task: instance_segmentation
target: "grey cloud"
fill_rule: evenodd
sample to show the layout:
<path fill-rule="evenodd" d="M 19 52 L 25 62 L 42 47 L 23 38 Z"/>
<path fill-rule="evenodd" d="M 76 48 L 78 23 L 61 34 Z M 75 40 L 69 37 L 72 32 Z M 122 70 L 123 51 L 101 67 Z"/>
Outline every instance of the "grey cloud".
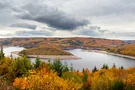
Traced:
<path fill-rule="evenodd" d="M 7 2 L 3 1 L 0 1 L 0 9 L 5 9 L 7 5 Z"/>
<path fill-rule="evenodd" d="M 31 35 L 54 35 L 53 33 L 57 30 L 65 30 L 63 34 L 66 34 L 66 30 L 71 31 L 72 36 L 73 35 L 84 35 L 96 37 L 101 36 L 114 36 L 118 37 L 123 36 L 127 37 L 135 35 L 135 33 L 125 33 L 122 31 L 134 31 L 135 15 L 135 11 L 134 13 L 135 7 L 135 0 L 84 0 L 36 0 L 0 0 L 0 26 L 5 25 L 9 26 L 12 23 L 10 22 L 15 23 L 12 27 L 30 28 L 35 28 L 24 25 L 25 26 L 18 25 L 14 25 L 17 23 L 22 21 L 26 23 L 31 22 L 30 20 L 37 25 L 42 27 L 46 24 L 51 27 L 43 28 L 43 30 L 43 31 L 50 30 L 53 32 L 43 32 L 34 30 L 28 31 L 19 31 L 15 33 L 19 36 L 21 32 L 22 33 L 24 34 L 20 36 Z M 88 20 L 85 20 L 88 19 L 92 20 L 92 21 L 95 26 L 97 24 L 101 27 L 94 26 L 90 26 L 89 28 L 84 27 L 82 28 L 79 27 L 85 26 L 90 23 L 89 22 Z M 100 27 L 104 28 L 108 29 L 110 30 L 102 30 Z M 80 18 L 79 17 L 79 16 L 87 18 L 86 19 L 84 19 Z M 113 32 L 114 28 L 116 32 Z M 118 33 L 121 31 L 123 33 Z M 34 21 L 38 21 L 37 22 L 33 22 Z M 3 29 L 4 28 L 0 29 L 3 30 Z"/>
<path fill-rule="evenodd" d="M 37 26 L 35 25 L 33 25 L 25 23 L 19 23 L 17 24 L 13 24 L 9 26 L 11 27 L 15 27 L 22 28 L 26 28 L 35 30 Z"/>
<path fill-rule="evenodd" d="M 106 38 L 121 39 L 129 39 L 129 38 L 133 39 L 135 35 L 135 32 L 115 32 L 107 30 L 103 30 L 99 28 L 101 27 L 95 26 L 91 26 L 88 28 L 86 28 L 79 30 L 72 31 L 73 34 L 77 35 L 92 36 L 93 37 Z"/>
<path fill-rule="evenodd" d="M 23 35 L 28 36 L 51 36 L 55 33 L 47 31 L 46 31 L 17 31 L 15 34 L 15 35 L 20 36 L 25 36 Z"/>
<path fill-rule="evenodd" d="M 6 8 L 5 7 L 5 5 L 4 4 L 0 2 L 0 9 Z"/>
<path fill-rule="evenodd" d="M 78 18 L 72 15 L 69 15 L 55 7 L 49 7 L 45 5 L 33 4 L 28 4 L 22 7 L 23 12 L 20 13 L 16 15 L 18 17 L 25 20 L 33 20 L 38 22 L 47 24 L 48 26 L 63 30 L 73 30 L 79 27 L 85 26 L 85 25 L 89 24 L 89 21 L 84 19 Z"/>
<path fill-rule="evenodd" d="M 99 16 L 97 17 L 101 16 L 116 15 L 120 15 L 132 13 L 135 13 L 134 11 L 135 9 L 135 0 L 95 0 L 97 1 L 93 0 L 85 0 L 85 3 L 84 0 L 73 0 L 69 2 L 71 3 L 66 6 L 66 3 L 64 7 L 69 9 L 70 12 L 72 13 L 76 12 L 77 14 L 89 17 L 92 16 Z M 69 7 L 71 7 L 71 8 L 67 8 Z M 75 9 L 72 9 L 73 8 Z"/>
<path fill-rule="evenodd" d="M 17 31 L 17 32 L 9 34 L 0 34 L 0 36 L 7 37 L 28 37 L 26 36 L 30 37 L 34 37 L 47 36 L 53 36 L 54 34 L 54 32 L 44 31 Z"/>
<path fill-rule="evenodd" d="M 11 0 L 1 0 L 0 3 L 0 10 L 10 9 L 14 6 L 10 3 L 14 2 Z"/>
<path fill-rule="evenodd" d="M 82 35 L 91 36 L 99 36 L 103 35 L 108 31 L 106 30 L 100 30 L 100 27 L 96 26 L 90 26 L 89 28 L 85 28 L 80 30 L 73 31 L 74 34 Z"/>

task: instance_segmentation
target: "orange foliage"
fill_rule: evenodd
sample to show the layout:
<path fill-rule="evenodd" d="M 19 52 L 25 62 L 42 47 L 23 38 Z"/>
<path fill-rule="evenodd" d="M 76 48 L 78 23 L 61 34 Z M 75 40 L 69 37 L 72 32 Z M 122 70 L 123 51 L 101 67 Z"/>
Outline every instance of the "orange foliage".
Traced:
<path fill-rule="evenodd" d="M 45 45 L 35 48 L 33 48 L 25 50 L 25 52 L 26 55 L 72 55 L 70 53 L 63 50 L 58 47 L 51 45 Z M 24 51 L 21 51 L 20 54 L 23 54 L 24 52 Z"/>
<path fill-rule="evenodd" d="M 33 70 L 29 72 L 32 73 L 27 77 L 19 78 L 15 79 L 14 83 L 13 84 L 14 87 L 20 90 L 70 90 L 74 88 L 76 88 L 76 86 L 72 87 L 74 86 L 71 86 L 72 81 L 71 83 L 70 81 L 70 84 L 66 81 L 58 76 L 54 71 L 50 70 L 50 72 L 48 72 L 44 67 L 42 70 L 38 71 L 37 72 Z"/>
<path fill-rule="evenodd" d="M 41 45 L 46 45 L 48 44 L 55 45 L 63 49 L 64 48 L 80 48 L 81 46 L 86 47 L 95 47 L 102 48 L 115 47 L 117 46 L 118 47 L 124 44 L 127 44 L 125 43 L 120 40 L 111 40 L 107 39 L 93 38 L 86 38 L 80 37 L 77 37 L 73 38 L 12 38 L 4 39 L 0 40 L 0 42 L 7 42 L 3 44 L 6 45 L 13 45 L 22 46 L 27 48 L 27 47 L 31 48 L 32 47 L 39 47 Z"/>

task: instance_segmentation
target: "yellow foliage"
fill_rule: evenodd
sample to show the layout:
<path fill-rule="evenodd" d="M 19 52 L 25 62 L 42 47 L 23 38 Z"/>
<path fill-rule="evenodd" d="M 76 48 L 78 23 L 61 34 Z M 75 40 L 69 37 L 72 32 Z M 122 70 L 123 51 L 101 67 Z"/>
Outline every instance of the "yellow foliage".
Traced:
<path fill-rule="evenodd" d="M 114 74 L 111 72 L 106 71 L 108 70 L 101 70 L 99 71 L 94 73 L 92 78 L 91 81 L 91 89 L 94 90 L 109 90 L 113 80 L 114 80 L 114 76 L 113 78 Z"/>
<path fill-rule="evenodd" d="M 76 72 L 77 75 L 81 77 L 83 77 L 85 75 L 81 72 Z"/>
<path fill-rule="evenodd" d="M 135 73 L 133 74 L 129 74 L 128 73 L 127 78 L 124 79 L 124 83 L 126 83 L 126 88 L 130 87 L 131 88 L 133 89 L 131 90 L 135 90 Z"/>
<path fill-rule="evenodd" d="M 29 72 L 32 72 L 31 75 L 30 75 L 27 77 L 19 78 L 15 79 L 15 80 L 13 84 L 14 87 L 19 89 L 20 90 L 27 90 L 25 89 L 30 90 L 72 90 L 73 88 L 77 88 L 72 86 L 73 87 L 68 86 L 70 85 L 68 82 L 61 78 L 57 76 L 58 75 L 54 72 L 53 71 L 47 72 L 47 70 L 45 68 L 41 70 L 35 74 L 35 71 L 31 71 Z M 32 73 L 34 72 L 34 74 Z"/>
<path fill-rule="evenodd" d="M 21 90 L 27 89 L 26 88 L 28 83 L 26 81 L 27 78 L 25 76 L 22 80 L 22 78 L 16 78 L 13 84 L 13 86 L 19 88 Z"/>

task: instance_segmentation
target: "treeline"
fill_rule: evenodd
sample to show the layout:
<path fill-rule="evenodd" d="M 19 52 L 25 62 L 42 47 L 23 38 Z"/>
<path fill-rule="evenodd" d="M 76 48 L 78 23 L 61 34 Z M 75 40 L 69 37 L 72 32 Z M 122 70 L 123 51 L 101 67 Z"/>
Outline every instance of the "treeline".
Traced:
<path fill-rule="evenodd" d="M 0 39 L 0 43 L 1 43 L 6 46 L 21 46 L 27 48 L 33 48 L 38 47 L 42 45 L 42 46 L 46 46 L 48 44 L 55 45 L 62 49 L 79 48 L 83 47 L 88 48 L 86 47 L 90 48 L 88 47 L 102 48 L 115 47 L 119 47 L 123 45 L 127 44 L 127 43 L 120 40 L 111 40 L 107 39 L 93 38 L 77 37 L 73 38 L 14 38 Z"/>
<path fill-rule="evenodd" d="M 48 62 L 43 62 L 37 57 L 34 64 L 26 57 L 25 56 L 17 58 L 9 57 L 5 57 L 3 56 L 0 60 L 0 90 L 135 90 L 135 68 L 124 69 L 123 67 L 117 68 L 116 69 L 115 63 L 112 68 L 109 68 L 105 63 L 101 69 L 97 69 L 95 66 L 91 72 L 88 68 L 81 70 L 83 71 L 75 70 L 74 70 L 73 66 L 68 66 L 67 63 L 62 64 L 62 62 L 58 59 L 51 63 L 49 59 Z"/>
<path fill-rule="evenodd" d="M 135 56 L 135 44 L 129 44 L 125 45 L 123 47 L 119 48 L 110 48 L 106 51 L 111 52 L 125 55 L 134 56 Z"/>

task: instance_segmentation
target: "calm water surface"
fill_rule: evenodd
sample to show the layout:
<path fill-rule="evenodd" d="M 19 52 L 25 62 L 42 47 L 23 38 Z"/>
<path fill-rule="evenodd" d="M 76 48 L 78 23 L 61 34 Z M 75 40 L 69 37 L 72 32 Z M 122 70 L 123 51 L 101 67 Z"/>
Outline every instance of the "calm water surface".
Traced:
<path fill-rule="evenodd" d="M 84 51 L 80 49 L 75 49 L 73 50 L 68 50 L 68 52 L 69 52 L 76 56 L 82 58 L 79 60 L 62 60 L 63 64 L 64 62 L 68 62 L 67 63 L 70 67 L 71 62 L 72 63 L 74 68 L 80 70 L 82 70 L 82 68 L 89 68 L 91 71 L 94 67 L 95 65 L 97 68 L 101 68 L 103 64 L 108 64 L 109 67 L 112 67 L 114 62 L 117 67 L 124 66 L 124 68 L 133 67 L 135 66 L 135 60 L 124 58 L 116 56 L 115 56 L 104 54 L 99 53 L 91 52 Z M 8 48 L 4 48 L 4 52 L 6 56 L 10 56 L 11 54 L 11 52 L 15 51 L 19 51 L 25 49 L 22 47 L 6 47 Z M 31 60 L 33 63 L 35 59 L 33 58 L 31 58 Z M 12 55 L 15 57 L 17 57 L 17 55 Z M 44 60 L 43 59 L 41 60 L 46 61 L 48 60 Z"/>

